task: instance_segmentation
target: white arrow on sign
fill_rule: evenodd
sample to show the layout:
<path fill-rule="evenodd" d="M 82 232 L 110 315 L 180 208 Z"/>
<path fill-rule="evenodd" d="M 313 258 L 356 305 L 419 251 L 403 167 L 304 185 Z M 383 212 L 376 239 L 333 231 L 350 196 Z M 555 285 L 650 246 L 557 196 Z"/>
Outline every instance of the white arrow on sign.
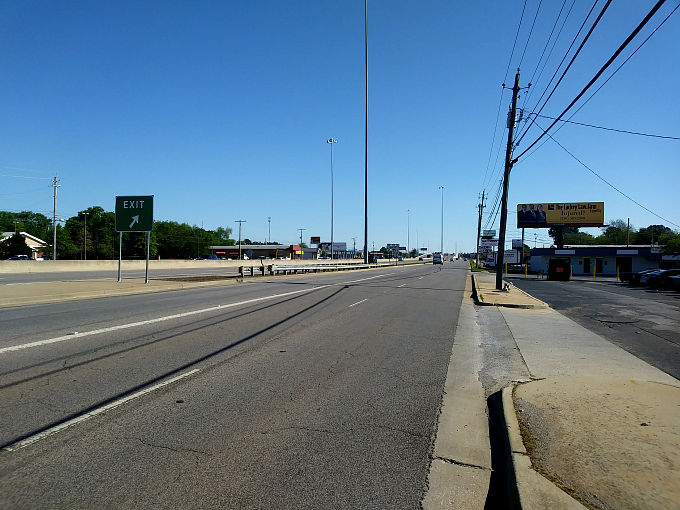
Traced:
<path fill-rule="evenodd" d="M 129 226 L 129 228 L 132 228 L 134 224 L 139 222 L 139 216 L 137 215 L 132 217 L 132 221 Z"/>

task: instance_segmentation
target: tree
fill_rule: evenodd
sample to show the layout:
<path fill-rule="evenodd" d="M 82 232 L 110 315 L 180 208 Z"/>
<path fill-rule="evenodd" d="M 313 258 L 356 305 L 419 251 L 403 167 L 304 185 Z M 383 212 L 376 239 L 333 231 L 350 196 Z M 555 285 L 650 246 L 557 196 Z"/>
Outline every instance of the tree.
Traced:
<path fill-rule="evenodd" d="M 24 236 L 16 232 L 14 235 L 0 242 L 0 257 L 4 259 L 16 255 L 26 255 L 30 257 L 32 256 L 32 249 L 26 244 Z"/>
<path fill-rule="evenodd" d="M 664 254 L 676 255 L 680 253 L 680 233 L 669 231 L 671 232 L 665 232 L 660 236 L 659 240 L 659 244 L 662 248 Z"/>
<path fill-rule="evenodd" d="M 640 228 L 637 233 L 635 239 L 637 244 L 652 244 L 653 240 L 658 242 L 662 234 L 672 232 L 670 228 L 663 225 L 651 225 L 645 228 Z"/>
<path fill-rule="evenodd" d="M 635 227 L 631 224 L 629 229 L 627 222 L 621 219 L 617 219 L 610 222 L 608 226 L 604 228 L 602 235 L 597 238 L 599 244 L 605 244 L 614 245 L 627 244 L 629 238 L 630 245 L 635 243 Z"/>

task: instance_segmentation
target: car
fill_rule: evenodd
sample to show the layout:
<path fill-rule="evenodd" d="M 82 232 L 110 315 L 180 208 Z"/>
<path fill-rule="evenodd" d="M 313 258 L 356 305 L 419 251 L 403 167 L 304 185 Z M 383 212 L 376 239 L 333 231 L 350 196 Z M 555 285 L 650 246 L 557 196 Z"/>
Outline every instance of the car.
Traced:
<path fill-rule="evenodd" d="M 399 256 L 401 257 L 398 257 L 398 261 L 403 261 L 403 257 Z"/>
<path fill-rule="evenodd" d="M 680 275 L 673 275 L 671 276 L 667 276 L 662 278 L 661 284 L 661 288 L 664 289 L 671 290 L 680 291 Z"/>
<path fill-rule="evenodd" d="M 641 278 L 641 283 L 656 289 L 660 288 L 665 278 L 672 276 L 680 275 L 680 269 L 671 269 L 667 270 L 661 270 L 655 271 L 648 273 Z"/>
<path fill-rule="evenodd" d="M 656 271 L 658 271 L 658 269 L 646 269 L 641 271 L 640 271 L 631 275 L 628 284 L 634 286 L 641 285 L 641 278 L 647 274 Z"/>
<path fill-rule="evenodd" d="M 441 254 L 442 253 L 437 253 L 433 254 L 433 264 L 442 264 L 443 266 L 443 258 Z"/>
<path fill-rule="evenodd" d="M 26 255 L 15 255 L 13 256 L 12 256 L 5 260 L 33 260 Z"/>
<path fill-rule="evenodd" d="M 424 260 L 422 256 L 421 255 L 418 259 L 419 261 L 423 261 Z"/>

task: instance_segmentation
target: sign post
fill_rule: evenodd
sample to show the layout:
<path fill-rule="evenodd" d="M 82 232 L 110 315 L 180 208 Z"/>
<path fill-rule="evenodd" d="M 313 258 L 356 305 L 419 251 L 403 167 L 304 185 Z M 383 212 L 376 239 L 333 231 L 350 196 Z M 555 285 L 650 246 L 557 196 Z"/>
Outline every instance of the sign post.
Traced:
<path fill-rule="evenodd" d="M 118 282 L 122 281 L 121 273 L 122 255 L 122 232 L 146 232 L 146 260 L 145 283 L 149 281 L 148 275 L 150 248 L 150 234 L 153 229 L 153 195 L 147 195 L 145 196 L 116 196 L 115 213 L 115 230 L 119 232 L 119 253 L 118 276 Z"/>

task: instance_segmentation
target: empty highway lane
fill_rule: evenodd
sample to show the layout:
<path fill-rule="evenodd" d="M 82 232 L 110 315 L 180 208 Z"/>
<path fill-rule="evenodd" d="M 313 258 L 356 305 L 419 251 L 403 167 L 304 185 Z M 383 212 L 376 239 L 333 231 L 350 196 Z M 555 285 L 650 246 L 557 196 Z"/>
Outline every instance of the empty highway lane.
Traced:
<path fill-rule="evenodd" d="M 424 493 L 431 446 L 467 272 L 465 263 L 447 263 L 442 267 L 416 266 L 282 278 L 230 286 L 0 309 L 0 395 L 3 411 L 0 416 L 0 507 L 8 508 L 138 507 L 187 508 L 417 508 Z"/>

